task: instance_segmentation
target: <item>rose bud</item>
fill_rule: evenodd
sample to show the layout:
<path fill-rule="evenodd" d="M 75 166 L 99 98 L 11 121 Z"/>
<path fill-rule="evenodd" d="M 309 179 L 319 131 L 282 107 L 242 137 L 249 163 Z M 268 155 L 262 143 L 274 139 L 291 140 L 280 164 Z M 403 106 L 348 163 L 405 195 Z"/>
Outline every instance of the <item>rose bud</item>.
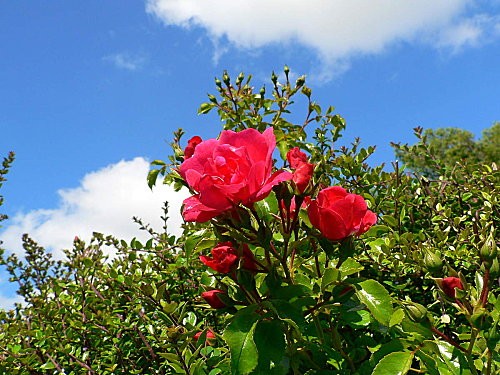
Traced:
<path fill-rule="evenodd" d="M 293 174 L 292 180 L 294 183 L 299 194 L 303 194 L 308 186 L 313 174 L 314 168 L 314 164 L 309 163 L 306 154 L 301 151 L 298 147 L 295 147 L 287 153 L 287 159 L 289 163 L 291 168 L 295 170 Z"/>
<path fill-rule="evenodd" d="M 455 298 L 456 296 L 456 292 L 455 288 L 462 290 L 464 289 L 464 288 L 460 279 L 456 277 L 445 277 L 447 278 L 442 279 L 439 286 L 440 286 L 445 295 L 451 298 Z"/>
<path fill-rule="evenodd" d="M 321 231 L 323 236 L 334 241 L 341 240 L 353 235 L 359 236 L 368 230 L 377 221 L 377 217 L 372 211 L 368 210 L 366 202 L 362 196 L 355 194 L 350 194 L 346 190 L 339 186 L 333 186 L 320 191 L 316 199 L 312 200 L 308 208 L 308 215 L 312 225 Z"/>
<path fill-rule="evenodd" d="M 213 289 L 215 290 L 210 290 L 202 293 L 201 296 L 212 308 L 216 309 L 220 309 L 226 307 L 225 303 L 220 299 L 218 295 L 221 294 L 225 294 L 227 293 L 223 291 L 218 289 Z"/>
<path fill-rule="evenodd" d="M 216 339 L 215 333 L 210 329 L 209 328 L 206 332 L 206 339 L 205 343 L 209 345 Z M 195 341 L 198 341 L 203 333 L 205 331 L 198 331 L 193 337 Z"/>
<path fill-rule="evenodd" d="M 188 140 L 188 144 L 185 149 L 184 152 L 184 159 L 187 159 L 192 157 L 194 153 L 196 146 L 202 142 L 202 138 L 198 136 L 195 136 Z"/>

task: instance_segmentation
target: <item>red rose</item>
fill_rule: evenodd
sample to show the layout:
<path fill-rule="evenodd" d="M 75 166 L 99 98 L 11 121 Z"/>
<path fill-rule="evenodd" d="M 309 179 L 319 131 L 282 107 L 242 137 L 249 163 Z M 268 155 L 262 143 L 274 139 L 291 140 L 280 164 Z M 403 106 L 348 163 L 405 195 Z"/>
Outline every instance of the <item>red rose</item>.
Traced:
<path fill-rule="evenodd" d="M 455 288 L 457 288 L 463 290 L 464 288 L 462 283 L 460 279 L 456 277 L 445 277 L 441 282 L 441 288 L 446 295 L 451 298 L 455 298 L 456 294 Z"/>
<path fill-rule="evenodd" d="M 353 235 L 360 235 L 365 232 L 376 223 L 377 219 L 376 215 L 371 211 L 367 209 L 367 205 L 364 199 L 359 195 L 348 193 L 343 187 L 335 186 L 321 190 L 318 194 L 317 199 L 311 201 L 308 210 L 308 216 L 313 226 L 320 230 L 323 236 L 331 240 L 340 240 Z"/>
<path fill-rule="evenodd" d="M 262 133 L 254 129 L 247 129 L 240 132 L 226 131 L 222 132 L 219 139 L 212 139 L 202 142 L 196 146 L 196 151 L 191 158 L 186 159 L 180 167 L 179 172 L 188 184 L 197 194 L 184 200 L 182 215 L 186 221 L 205 222 L 233 208 L 239 204 L 250 206 L 255 202 L 264 199 L 270 192 L 273 187 L 281 182 L 292 178 L 291 172 L 283 171 L 272 172 L 273 165 L 272 154 L 276 145 L 276 141 L 272 128 L 269 128 Z"/>
<path fill-rule="evenodd" d="M 212 257 L 202 256 L 199 257 L 202 263 L 216 271 L 225 274 L 230 272 L 235 268 L 240 257 L 237 250 L 236 250 L 231 242 L 226 242 L 222 243 L 219 243 L 216 247 L 211 250 Z M 254 271 L 257 270 L 254 256 L 246 244 L 244 244 L 241 255 L 243 259 L 243 268 Z"/>
<path fill-rule="evenodd" d="M 299 149 L 298 147 L 294 147 L 294 148 L 289 151 L 288 150 L 287 156 L 286 156 L 291 168 L 293 169 L 297 168 L 300 164 L 308 161 L 306 154 Z"/>
<path fill-rule="evenodd" d="M 202 255 L 199 258 L 205 265 L 220 273 L 229 273 L 239 258 L 236 251 L 233 246 L 232 242 L 226 242 L 220 243 L 215 247 L 211 251 L 212 258 Z"/>
<path fill-rule="evenodd" d="M 292 180 L 301 195 L 306 189 L 312 177 L 314 169 L 314 164 L 309 163 L 306 154 L 300 151 L 298 147 L 296 147 L 287 152 L 287 159 L 289 163 L 291 168 L 295 170 L 293 174 Z"/>
<path fill-rule="evenodd" d="M 210 344 L 216 337 L 214 332 L 210 329 L 206 332 L 206 344 Z M 198 341 L 200 337 L 203 333 L 203 331 L 198 331 L 193 337 L 195 341 Z"/>
<path fill-rule="evenodd" d="M 184 152 L 184 159 L 188 159 L 193 156 L 196 146 L 202 142 L 202 138 L 198 136 L 195 136 L 188 140 L 188 144 L 185 149 Z"/>
<path fill-rule="evenodd" d="M 214 289 L 214 290 L 207 291 L 202 293 L 201 296 L 212 308 L 216 309 L 220 309 L 226 307 L 225 303 L 217 296 L 220 294 L 227 294 L 223 291 L 218 289 Z"/>

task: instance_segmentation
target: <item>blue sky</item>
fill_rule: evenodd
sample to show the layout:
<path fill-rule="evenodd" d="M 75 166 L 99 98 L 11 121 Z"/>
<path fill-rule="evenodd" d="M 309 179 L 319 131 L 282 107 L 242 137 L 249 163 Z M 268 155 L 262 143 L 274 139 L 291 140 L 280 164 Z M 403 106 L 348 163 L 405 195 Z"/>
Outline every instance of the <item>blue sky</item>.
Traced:
<path fill-rule="evenodd" d="M 19 252 L 19 235 L 26 230 L 43 244 L 57 251 L 60 247 L 69 246 L 74 235 L 86 237 L 93 229 L 130 238 L 135 234 L 129 218 L 135 214 L 155 222 L 162 200 L 180 202 L 180 198 L 164 187 L 149 193 L 144 181 L 150 159 L 167 158 L 172 131 L 182 126 L 191 135 L 199 134 L 204 138 L 214 137 L 221 131 L 216 117 L 196 115 L 198 105 L 214 90 L 213 79 L 225 69 L 235 76 L 241 71 L 252 74 L 256 86 L 267 83 L 272 70 L 279 72 L 286 63 L 296 75 L 306 74 L 316 100 L 324 106 L 333 105 L 347 120 L 346 142 L 361 136 L 364 145 L 378 145 L 378 150 L 371 163 L 390 162 L 394 158 L 389 141 L 413 142 L 412 128 L 453 126 L 466 129 L 478 135 L 500 117 L 500 0 L 351 1 L 217 0 L 210 2 L 199 0 L 99 1 L 69 2 L 60 0 L 45 2 L 20 0 L 0 2 L 0 155 L 15 150 L 17 158 L 2 191 L 6 204 L 0 209 L 11 217 L 0 230 L 0 236 L 8 250 Z M 9 292 L 4 292 L 3 300 L 8 304 Z M 0 271 L 0 283 L 6 275 Z"/>

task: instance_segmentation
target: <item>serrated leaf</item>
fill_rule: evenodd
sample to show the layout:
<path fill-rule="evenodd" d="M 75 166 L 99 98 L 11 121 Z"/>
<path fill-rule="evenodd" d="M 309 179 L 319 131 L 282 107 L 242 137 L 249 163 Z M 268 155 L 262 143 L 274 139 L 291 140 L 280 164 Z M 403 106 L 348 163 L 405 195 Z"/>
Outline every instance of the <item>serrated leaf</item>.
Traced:
<path fill-rule="evenodd" d="M 254 334 L 259 316 L 255 312 L 256 306 L 250 306 L 236 313 L 231 323 L 228 325 L 223 334 L 223 338 L 229 346 L 231 357 L 231 368 L 232 374 L 237 375 L 249 374 L 258 364 L 258 353 L 256 345 L 254 341 Z"/>
<path fill-rule="evenodd" d="M 412 352 L 393 352 L 383 357 L 381 361 L 377 364 L 372 373 L 372 375 L 404 375 L 409 371 L 414 355 Z"/>
<path fill-rule="evenodd" d="M 388 292 L 381 284 L 374 280 L 367 280 L 354 285 L 356 286 L 356 294 L 361 302 L 368 308 L 374 318 L 385 326 L 389 326 L 391 316 L 393 312 L 392 301 Z"/>

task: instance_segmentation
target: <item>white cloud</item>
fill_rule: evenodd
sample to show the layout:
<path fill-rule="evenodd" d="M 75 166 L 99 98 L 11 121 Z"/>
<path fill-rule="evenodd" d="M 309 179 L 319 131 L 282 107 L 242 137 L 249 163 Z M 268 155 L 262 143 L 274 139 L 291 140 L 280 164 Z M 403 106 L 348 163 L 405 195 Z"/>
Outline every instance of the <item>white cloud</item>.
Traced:
<path fill-rule="evenodd" d="M 127 70 L 131 71 L 135 71 L 140 69 L 144 66 L 147 61 L 147 57 L 140 55 L 133 55 L 126 53 L 119 53 L 110 55 L 103 57 L 103 60 L 111 63 L 118 68 Z"/>
<path fill-rule="evenodd" d="M 199 27 L 205 29 L 216 45 L 225 48 L 221 41 L 226 41 L 238 48 L 252 49 L 278 43 L 286 45 L 297 42 L 314 50 L 325 66 L 340 66 L 341 73 L 347 68 L 349 59 L 358 54 L 372 54 L 379 53 L 395 42 L 430 42 L 434 47 L 470 45 L 489 29 L 485 22 L 478 22 L 478 17 L 464 15 L 476 3 L 472 0 L 373 0 L 369 1 L 355 0 L 213 0 L 146 0 L 146 10 L 167 25 L 173 25 L 185 28 Z M 221 51 L 216 51 L 216 57 Z"/>
<path fill-rule="evenodd" d="M 465 47 L 472 46 L 472 47 L 487 43 L 492 39 L 500 35 L 500 17 L 495 17 L 484 14 L 479 14 L 472 17 L 464 19 L 460 22 L 442 31 L 437 42 L 439 46 L 452 49 L 452 51 L 457 52 Z"/>
<path fill-rule="evenodd" d="M 187 196 L 187 192 L 176 192 L 169 186 L 163 185 L 159 182 L 152 192 L 148 187 L 145 179 L 150 165 L 144 158 L 138 157 L 129 161 L 121 161 L 84 176 L 79 187 L 58 191 L 60 202 L 57 208 L 49 209 L 40 209 L 18 214 L 8 221 L 0 237 L 3 242 L 2 248 L 18 253 L 22 252 L 21 237 L 23 233 L 27 233 L 40 244 L 52 250 L 56 257 L 61 257 L 61 249 L 70 248 L 75 235 L 87 241 L 94 231 L 112 235 L 120 239 L 130 240 L 134 237 L 141 239 L 147 238 L 147 234 L 139 230 L 138 225 L 132 221 L 133 215 L 142 218 L 145 223 L 149 223 L 158 231 L 162 229 L 161 215 L 164 201 L 169 201 L 169 232 L 180 235 L 182 220 L 180 208 L 183 199 Z"/>

